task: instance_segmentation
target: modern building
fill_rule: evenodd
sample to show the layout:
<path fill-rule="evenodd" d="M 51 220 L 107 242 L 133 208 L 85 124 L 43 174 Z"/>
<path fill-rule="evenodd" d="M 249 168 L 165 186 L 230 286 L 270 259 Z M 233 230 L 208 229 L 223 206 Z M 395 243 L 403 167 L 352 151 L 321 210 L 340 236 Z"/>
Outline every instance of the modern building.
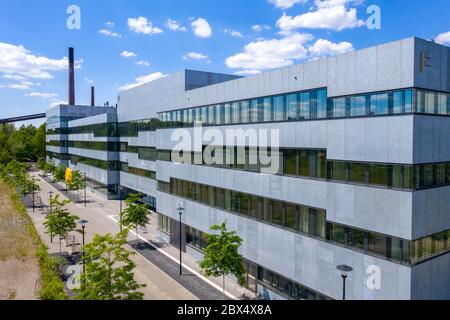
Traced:
<path fill-rule="evenodd" d="M 346 282 L 348 299 L 450 299 L 450 48 L 417 38 L 403 40 L 243 78 L 234 76 L 186 70 L 120 93 L 117 108 L 61 106 L 48 111 L 48 159 L 82 170 L 110 198 L 119 197 L 122 192 L 140 192 L 157 213 L 160 237 L 177 247 L 181 235 L 184 251 L 199 259 L 211 226 L 226 221 L 243 239 L 242 253 L 247 271 L 247 286 L 265 299 L 342 299 L 342 277 L 336 266 L 347 265 L 352 267 Z M 202 124 L 204 132 L 226 135 L 229 128 L 250 134 L 251 130 L 279 132 L 279 150 L 272 150 L 270 156 L 279 160 L 280 167 L 269 169 L 263 159 L 265 145 L 251 139 L 235 143 L 210 141 L 207 134 L 183 150 L 184 161 L 176 158 L 179 142 L 176 138 L 182 131 L 198 137 L 198 129 L 194 124 Z M 200 157 L 203 150 L 218 159 L 237 160 L 212 163 Z M 184 207 L 180 236 L 177 209 Z"/>

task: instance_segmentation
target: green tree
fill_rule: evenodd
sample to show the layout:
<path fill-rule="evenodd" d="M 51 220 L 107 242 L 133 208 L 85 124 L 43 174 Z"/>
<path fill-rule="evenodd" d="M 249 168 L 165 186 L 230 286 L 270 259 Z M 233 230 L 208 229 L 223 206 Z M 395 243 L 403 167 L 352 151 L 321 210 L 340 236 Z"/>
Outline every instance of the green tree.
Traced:
<path fill-rule="evenodd" d="M 75 230 L 76 230 L 78 217 L 70 214 L 68 210 L 64 207 L 71 202 L 68 200 L 64 200 L 60 201 L 58 193 L 55 197 L 51 198 L 50 203 L 51 209 L 49 213 L 45 218 L 44 226 L 48 235 L 55 236 L 53 235 L 59 236 L 60 252 L 61 254 L 61 242 L 63 237 L 67 236 L 67 234 Z"/>
<path fill-rule="evenodd" d="M 56 183 L 65 181 L 65 177 L 66 169 L 67 167 L 63 165 L 58 165 L 60 166 L 55 167 L 53 173 L 53 178 Z"/>
<path fill-rule="evenodd" d="M 121 214 L 122 219 L 121 220 L 121 225 L 127 227 L 132 226 L 135 228 L 137 241 L 139 240 L 138 231 L 138 227 L 146 227 L 150 222 L 149 216 L 151 213 L 148 205 L 140 202 L 142 195 L 140 194 L 129 194 L 125 201 L 127 206 L 126 207 Z"/>
<path fill-rule="evenodd" d="M 54 172 L 56 169 L 56 167 L 50 162 L 46 162 L 43 168 L 44 174 L 45 175 L 47 175 Z"/>
<path fill-rule="evenodd" d="M 144 295 L 137 290 L 146 286 L 140 284 L 135 280 L 133 271 L 136 266 L 134 262 L 130 259 L 131 253 L 127 251 L 124 247 L 127 242 L 128 230 L 126 229 L 114 237 L 111 235 L 96 235 L 91 243 L 84 246 L 83 250 L 84 254 L 85 270 L 81 277 L 81 286 L 77 293 L 76 300 L 142 300 Z"/>
<path fill-rule="evenodd" d="M 72 172 L 72 180 L 67 184 L 68 186 L 69 191 L 78 191 L 85 188 L 86 187 L 86 183 L 84 178 L 80 171 L 77 170 Z"/>
<path fill-rule="evenodd" d="M 227 222 L 225 222 L 221 225 L 213 225 L 210 230 L 219 234 L 212 234 L 207 236 L 207 246 L 205 250 L 205 255 L 203 260 L 200 264 L 200 266 L 204 271 L 207 276 L 219 277 L 222 276 L 223 280 L 223 296 L 225 299 L 225 277 L 228 275 L 233 275 L 237 278 L 240 285 L 244 285 L 245 281 L 245 270 L 242 263 L 242 257 L 238 251 L 242 243 L 242 239 L 237 235 L 235 231 L 227 231 Z"/>

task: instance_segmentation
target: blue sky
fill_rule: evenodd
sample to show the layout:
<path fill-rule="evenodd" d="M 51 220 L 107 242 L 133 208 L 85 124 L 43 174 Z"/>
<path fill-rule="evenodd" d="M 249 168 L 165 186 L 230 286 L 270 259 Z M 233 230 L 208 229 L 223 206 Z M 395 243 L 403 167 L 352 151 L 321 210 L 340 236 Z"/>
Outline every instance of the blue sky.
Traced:
<path fill-rule="evenodd" d="M 76 72 L 77 103 L 85 104 L 89 103 L 89 86 L 96 85 L 97 104 L 102 105 L 106 101 L 115 102 L 119 90 L 186 68 L 236 74 L 253 74 L 274 68 L 412 36 L 433 39 L 450 46 L 450 2 L 446 0 L 253 0 L 127 0 L 85 0 L 81 1 L 47 0 L 1 0 L 0 8 L 0 118 L 46 111 L 52 103 L 67 101 L 67 76 L 65 59 L 69 45 L 75 47 L 79 67 Z M 378 5 L 381 10 L 381 30 L 369 30 L 365 22 L 369 16 L 366 12 L 369 5 Z M 77 5 L 81 10 L 81 30 L 69 30 L 65 24 L 69 16 L 66 11 L 70 5 Z"/>

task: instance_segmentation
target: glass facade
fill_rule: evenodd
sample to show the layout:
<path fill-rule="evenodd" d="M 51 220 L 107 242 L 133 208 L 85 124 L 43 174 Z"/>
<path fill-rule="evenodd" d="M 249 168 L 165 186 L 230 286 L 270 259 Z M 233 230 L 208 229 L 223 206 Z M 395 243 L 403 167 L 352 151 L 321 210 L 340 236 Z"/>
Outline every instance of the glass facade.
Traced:
<path fill-rule="evenodd" d="M 209 106 L 159 113 L 160 128 L 192 127 L 195 120 L 207 126 L 286 121 L 296 121 L 371 116 L 378 116 L 416 113 L 446 115 L 450 115 L 450 94 L 416 89 L 405 89 L 374 93 L 331 98 L 327 98 L 327 89 L 318 89 L 247 100 L 236 101 L 213 106 Z M 201 113 L 202 117 L 194 118 L 183 115 Z"/>
<path fill-rule="evenodd" d="M 324 241 L 330 242 L 398 263 L 409 265 L 425 261 L 433 256 L 442 254 L 450 251 L 450 243 L 448 239 L 450 232 L 445 232 L 412 242 L 408 240 L 402 239 L 342 225 L 326 221 L 326 214 L 325 210 L 313 208 L 261 197 L 253 195 L 177 179 L 171 179 L 170 188 L 168 193 L 236 214 Z M 420 243 L 434 243 L 432 250 L 415 249 L 424 247 Z"/>
<path fill-rule="evenodd" d="M 202 160 L 201 165 L 254 172 L 268 173 L 305 178 L 322 179 L 335 182 L 410 191 L 415 190 L 421 190 L 450 185 L 450 163 L 443 163 L 410 165 L 394 164 L 372 163 L 350 162 L 327 160 L 327 152 L 323 149 L 281 149 L 271 157 L 277 157 L 278 166 L 271 171 L 262 165 L 261 156 L 267 151 L 256 148 L 224 147 L 204 147 L 204 154 L 213 155 L 213 163 L 206 163 L 204 157 L 197 157 Z M 172 161 L 172 152 L 168 150 L 157 150 L 159 161 Z M 194 154 L 184 152 L 184 158 L 189 159 L 183 163 L 194 164 Z M 226 164 L 228 158 L 234 158 L 233 164 Z M 238 159 L 239 154 L 243 156 Z M 222 164 L 214 164 L 218 162 Z"/>
<path fill-rule="evenodd" d="M 154 180 L 156 180 L 156 172 L 142 169 L 133 167 L 131 167 L 126 163 L 121 162 L 121 171 L 124 172 L 138 176 L 148 178 Z"/>

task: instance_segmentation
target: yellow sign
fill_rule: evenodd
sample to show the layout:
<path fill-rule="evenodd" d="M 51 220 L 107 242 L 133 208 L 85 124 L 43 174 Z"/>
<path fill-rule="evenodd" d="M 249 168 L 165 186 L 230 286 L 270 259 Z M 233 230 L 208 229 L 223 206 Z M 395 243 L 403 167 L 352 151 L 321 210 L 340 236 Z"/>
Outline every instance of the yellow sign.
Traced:
<path fill-rule="evenodd" d="M 73 177 L 71 168 L 66 168 L 65 176 L 65 180 L 68 184 L 69 183 L 72 181 L 72 177 Z"/>

